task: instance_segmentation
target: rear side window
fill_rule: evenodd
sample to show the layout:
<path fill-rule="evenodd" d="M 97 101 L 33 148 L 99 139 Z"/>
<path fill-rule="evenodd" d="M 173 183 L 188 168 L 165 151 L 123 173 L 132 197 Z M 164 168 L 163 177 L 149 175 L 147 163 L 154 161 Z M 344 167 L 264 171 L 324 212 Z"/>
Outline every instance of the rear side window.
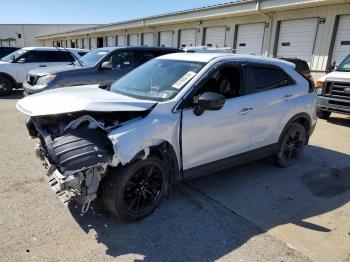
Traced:
<path fill-rule="evenodd" d="M 25 60 L 27 63 L 31 63 L 50 62 L 70 62 L 74 61 L 74 60 L 68 52 L 64 51 L 32 51 L 25 55 Z"/>
<path fill-rule="evenodd" d="M 78 53 L 81 57 L 85 55 L 87 52 L 78 52 Z"/>
<path fill-rule="evenodd" d="M 290 84 L 291 80 L 289 76 L 283 71 L 281 69 L 265 67 L 251 67 L 252 72 L 252 76 L 255 90 L 255 92 L 258 92 L 270 89 L 275 88 L 286 86 Z"/>
<path fill-rule="evenodd" d="M 75 60 L 68 52 L 64 51 L 50 51 L 49 53 L 48 51 L 49 61 L 50 62 L 71 62 Z"/>

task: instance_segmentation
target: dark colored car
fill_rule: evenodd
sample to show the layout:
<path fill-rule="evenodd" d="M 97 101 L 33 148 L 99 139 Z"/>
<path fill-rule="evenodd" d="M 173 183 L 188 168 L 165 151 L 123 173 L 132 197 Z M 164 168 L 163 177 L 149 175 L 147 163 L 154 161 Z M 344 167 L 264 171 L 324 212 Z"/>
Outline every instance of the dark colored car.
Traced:
<path fill-rule="evenodd" d="M 313 76 L 312 78 L 311 72 L 309 66 L 307 62 L 301 59 L 297 58 L 285 58 L 283 57 L 279 59 L 281 59 L 295 64 L 296 66 L 296 71 L 297 71 L 302 74 L 308 78 L 313 81 Z"/>
<path fill-rule="evenodd" d="M 51 67 L 44 69 L 37 69 L 29 72 L 26 81 L 22 84 L 26 95 L 28 95 L 46 90 L 63 87 L 85 85 L 98 84 L 104 86 L 108 86 L 115 81 L 140 65 L 156 57 L 170 53 L 183 52 L 182 50 L 174 48 L 158 47 L 107 47 L 94 49 L 72 65 Z"/>
<path fill-rule="evenodd" d="M 22 48 L 18 47 L 0 47 L 0 59 L 15 51 Z"/>

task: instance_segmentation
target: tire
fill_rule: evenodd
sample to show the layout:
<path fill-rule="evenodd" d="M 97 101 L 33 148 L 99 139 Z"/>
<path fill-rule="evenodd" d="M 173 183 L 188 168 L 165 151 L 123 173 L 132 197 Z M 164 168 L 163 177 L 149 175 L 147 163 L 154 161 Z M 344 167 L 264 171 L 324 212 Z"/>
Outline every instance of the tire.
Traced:
<path fill-rule="evenodd" d="M 279 151 L 276 156 L 276 163 L 280 166 L 284 167 L 288 167 L 296 163 L 302 154 L 307 141 L 307 133 L 304 126 L 298 123 L 294 122 L 295 123 L 291 123 L 284 133 L 280 140 L 280 147 Z"/>
<path fill-rule="evenodd" d="M 154 156 L 150 156 L 144 160 L 138 160 L 130 165 L 111 170 L 103 183 L 102 194 L 102 200 L 104 205 L 108 210 L 109 212 L 127 222 L 138 220 L 148 215 L 154 210 L 161 200 L 165 193 L 168 186 L 168 175 L 163 161 Z"/>
<path fill-rule="evenodd" d="M 330 118 L 331 112 L 325 111 L 318 109 L 317 108 L 316 114 L 317 112 L 317 116 L 321 119 L 328 120 Z"/>
<path fill-rule="evenodd" d="M 2 76 L 0 76 L 0 96 L 6 96 L 10 94 L 13 88 L 13 84 L 11 80 L 9 78 Z"/>

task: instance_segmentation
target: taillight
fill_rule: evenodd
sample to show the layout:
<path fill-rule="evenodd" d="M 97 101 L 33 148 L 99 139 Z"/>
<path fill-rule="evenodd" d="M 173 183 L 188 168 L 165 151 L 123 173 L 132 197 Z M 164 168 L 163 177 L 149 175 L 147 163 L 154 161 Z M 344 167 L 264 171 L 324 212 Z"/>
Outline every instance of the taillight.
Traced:
<path fill-rule="evenodd" d="M 308 79 L 309 85 L 309 93 L 310 93 L 316 90 L 316 86 L 314 82 L 315 81 L 313 81 L 310 79 Z"/>
<path fill-rule="evenodd" d="M 308 81 L 309 85 L 309 91 L 308 89 L 309 93 L 315 92 L 314 91 L 316 90 L 316 86 L 313 80 L 304 75 L 305 74 L 299 73 L 304 79 Z"/>

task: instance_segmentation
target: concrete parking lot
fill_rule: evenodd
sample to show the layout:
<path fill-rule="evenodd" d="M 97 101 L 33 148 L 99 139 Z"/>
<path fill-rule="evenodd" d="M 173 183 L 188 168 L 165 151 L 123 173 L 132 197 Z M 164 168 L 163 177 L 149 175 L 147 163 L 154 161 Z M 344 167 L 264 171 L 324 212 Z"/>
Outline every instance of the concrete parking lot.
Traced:
<path fill-rule="evenodd" d="M 291 168 L 283 169 L 275 166 L 268 160 L 261 160 L 190 181 L 176 186 L 172 192 L 169 199 L 165 199 L 152 215 L 139 222 L 129 224 L 123 223 L 110 216 L 97 203 L 90 212 L 82 216 L 74 206 L 67 208 L 58 200 L 48 186 L 41 163 L 35 158 L 33 148 L 37 141 L 29 138 L 23 121 L 25 117 L 15 109 L 15 103 L 22 96 L 19 90 L 10 97 L 0 99 L 0 150 L 1 154 L 0 169 L 0 261 L 107 261 L 111 260 L 130 261 L 308 261 L 350 261 L 350 117 L 334 114 L 329 121 L 320 120 L 301 161 Z"/>

